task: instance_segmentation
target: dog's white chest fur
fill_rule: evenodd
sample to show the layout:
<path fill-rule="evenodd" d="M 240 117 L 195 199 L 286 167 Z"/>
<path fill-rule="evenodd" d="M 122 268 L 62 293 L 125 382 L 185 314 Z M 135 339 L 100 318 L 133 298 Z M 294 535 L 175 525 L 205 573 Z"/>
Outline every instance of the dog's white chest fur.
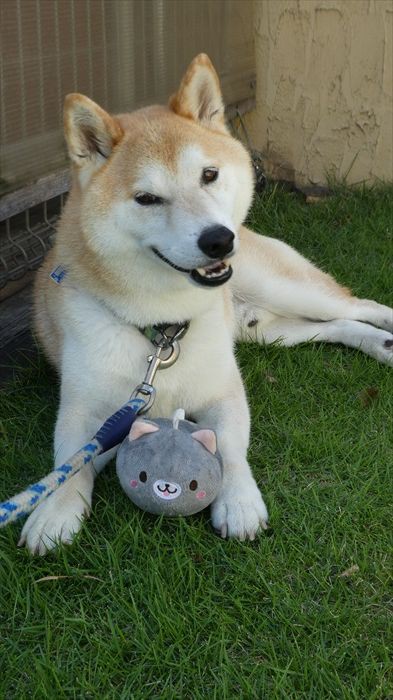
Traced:
<path fill-rule="evenodd" d="M 67 290 L 64 306 L 64 338 L 65 348 L 63 369 L 72 384 L 78 385 L 89 398 L 89 404 L 97 404 L 97 413 L 104 418 L 123 403 L 138 384 L 142 382 L 147 369 L 147 358 L 154 350 L 152 344 L 137 327 L 115 315 L 112 310 L 90 295 L 76 290 Z M 180 343 L 180 356 L 174 365 L 157 373 L 155 383 L 157 394 L 152 415 L 170 416 L 175 408 L 181 404 L 189 414 L 199 410 L 214 397 L 226 392 L 231 370 L 237 371 L 233 353 L 233 323 L 226 322 L 231 313 L 230 307 L 224 313 L 224 301 L 221 295 L 216 295 L 215 303 L 198 317 L 191 320 L 189 329 Z M 170 322 L 171 309 L 167 307 L 166 312 Z"/>

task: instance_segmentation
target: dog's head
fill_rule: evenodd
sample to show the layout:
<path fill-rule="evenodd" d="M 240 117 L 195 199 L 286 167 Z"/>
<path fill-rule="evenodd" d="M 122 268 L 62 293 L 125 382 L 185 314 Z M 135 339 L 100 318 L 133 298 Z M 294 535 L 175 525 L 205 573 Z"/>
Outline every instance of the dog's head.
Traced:
<path fill-rule="evenodd" d="M 225 124 L 223 102 L 217 75 L 208 57 L 202 53 L 191 62 L 176 94 L 171 98 L 168 107 L 151 107 L 138 110 L 128 115 L 111 116 L 88 98 L 78 94 L 67 95 L 65 106 L 65 131 L 70 156 L 77 169 L 77 184 L 81 198 L 81 228 L 87 244 L 97 255 L 113 259 L 122 255 L 122 260 L 147 258 L 164 273 L 190 279 L 201 285 L 218 286 L 230 278 L 231 268 L 227 260 L 236 250 L 238 243 L 237 232 L 246 215 L 252 199 L 253 179 L 250 157 L 241 144 L 231 136 Z"/>

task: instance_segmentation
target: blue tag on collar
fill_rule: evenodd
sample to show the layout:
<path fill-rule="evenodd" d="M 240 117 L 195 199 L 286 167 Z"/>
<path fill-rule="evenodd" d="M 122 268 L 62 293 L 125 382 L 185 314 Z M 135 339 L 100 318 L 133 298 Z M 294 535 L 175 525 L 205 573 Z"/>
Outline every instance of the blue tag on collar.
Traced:
<path fill-rule="evenodd" d="M 54 268 L 50 274 L 50 278 L 57 284 L 61 284 L 61 283 L 67 274 L 67 269 L 62 265 L 58 265 L 58 266 Z"/>

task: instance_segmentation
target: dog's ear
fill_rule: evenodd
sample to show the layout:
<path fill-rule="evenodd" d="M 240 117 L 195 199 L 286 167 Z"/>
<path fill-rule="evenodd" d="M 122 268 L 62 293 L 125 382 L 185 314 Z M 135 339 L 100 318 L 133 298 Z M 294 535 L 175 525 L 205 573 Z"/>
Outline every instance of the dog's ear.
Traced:
<path fill-rule="evenodd" d="M 64 109 L 64 119 L 65 135 L 71 160 L 81 168 L 89 168 L 91 172 L 99 168 L 110 155 L 114 147 L 119 141 L 123 134 L 120 124 L 112 117 L 94 102 L 85 96 L 77 93 L 66 95 Z"/>
<path fill-rule="evenodd" d="M 178 115 L 194 120 L 209 128 L 223 132 L 228 133 L 225 123 L 224 105 L 218 76 L 207 54 L 201 53 L 191 62 L 181 82 L 178 92 L 170 98 L 169 108 Z"/>

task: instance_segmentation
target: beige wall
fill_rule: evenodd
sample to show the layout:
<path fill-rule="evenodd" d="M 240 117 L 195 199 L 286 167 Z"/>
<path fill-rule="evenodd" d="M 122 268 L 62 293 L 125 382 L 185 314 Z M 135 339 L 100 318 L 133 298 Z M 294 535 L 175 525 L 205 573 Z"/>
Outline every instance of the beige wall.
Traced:
<path fill-rule="evenodd" d="M 263 151 L 267 173 L 278 178 L 294 180 L 299 184 L 325 184 L 329 175 L 353 183 L 365 180 L 371 182 L 378 178 L 393 180 L 392 151 L 393 130 L 392 111 L 392 80 L 393 0 L 255 0 L 255 31 L 257 75 L 257 110 L 247 118 L 254 146 Z"/>

